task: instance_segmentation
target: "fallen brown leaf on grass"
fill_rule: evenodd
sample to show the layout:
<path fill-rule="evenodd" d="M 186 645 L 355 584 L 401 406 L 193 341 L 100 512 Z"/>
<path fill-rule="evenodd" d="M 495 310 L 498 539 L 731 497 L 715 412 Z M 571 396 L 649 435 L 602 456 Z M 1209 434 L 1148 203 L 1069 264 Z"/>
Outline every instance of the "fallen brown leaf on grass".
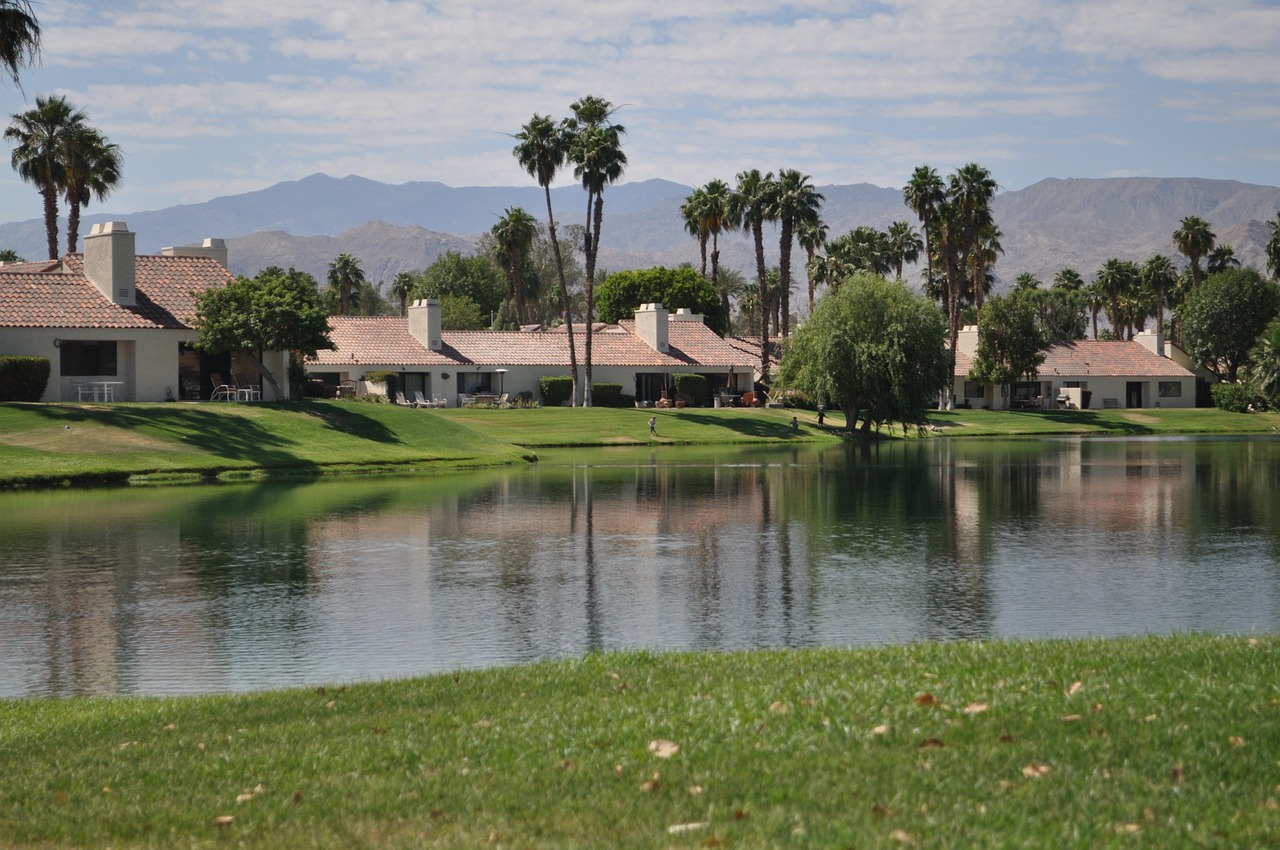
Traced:
<path fill-rule="evenodd" d="M 914 702 L 918 705 L 924 707 L 931 707 L 937 704 L 938 700 L 933 694 L 926 692 L 914 698 Z"/>
<path fill-rule="evenodd" d="M 1233 747 L 1242 747 L 1246 744 L 1242 737 L 1233 735 L 1228 738 L 1229 744 Z"/>
<path fill-rule="evenodd" d="M 892 831 L 889 836 L 893 840 L 908 846 L 914 847 L 919 845 L 918 840 L 908 833 L 902 830 L 898 829 Z"/>
<path fill-rule="evenodd" d="M 642 792 L 650 792 L 660 788 L 660 774 L 655 771 L 650 779 L 646 781 L 639 787 Z"/>
<path fill-rule="evenodd" d="M 665 759 L 671 758 L 679 752 L 680 746 L 676 742 L 664 739 L 655 739 L 649 743 L 648 748 L 649 752 L 658 758 Z"/>
<path fill-rule="evenodd" d="M 984 703 L 975 701 L 970 703 L 963 708 L 963 713 L 967 715 L 974 715 L 983 713 L 989 710 L 989 706 Z"/>
<path fill-rule="evenodd" d="M 1181 782 L 1185 777 L 1185 770 L 1183 764 L 1175 764 L 1171 771 L 1171 780 L 1174 782 Z"/>
<path fill-rule="evenodd" d="M 779 714 L 786 714 L 789 710 L 788 705 L 782 701 L 776 701 L 770 705 L 769 709 L 770 713 Z"/>
<path fill-rule="evenodd" d="M 945 744 L 940 739 L 934 738 L 927 738 L 918 745 L 918 749 L 940 749 L 945 748 Z"/>
<path fill-rule="evenodd" d="M 1077 722 L 1082 720 L 1082 716 L 1078 714 L 1070 714 L 1072 715 L 1067 715 L 1061 718 L 1061 721 L 1065 723 Z"/>
<path fill-rule="evenodd" d="M 218 827 L 225 828 L 231 825 L 234 821 L 234 816 L 226 815 L 218 816 L 213 819 L 213 824 Z"/>
<path fill-rule="evenodd" d="M 692 796 L 698 796 L 704 793 L 703 787 L 699 785 L 692 785 L 687 788 L 689 794 Z"/>
<path fill-rule="evenodd" d="M 1067 690 L 1067 696 L 1073 696 L 1081 690 L 1084 686 L 1082 681 L 1075 681 Z"/>
<path fill-rule="evenodd" d="M 890 727 L 886 724 L 882 724 L 875 727 L 871 730 L 870 734 L 875 735 L 882 735 L 886 734 L 890 731 Z"/>
<path fill-rule="evenodd" d="M 1052 769 L 1050 765 L 1038 763 L 1032 763 L 1022 768 L 1022 773 L 1025 778 L 1038 778 L 1046 775 L 1050 773 Z"/>

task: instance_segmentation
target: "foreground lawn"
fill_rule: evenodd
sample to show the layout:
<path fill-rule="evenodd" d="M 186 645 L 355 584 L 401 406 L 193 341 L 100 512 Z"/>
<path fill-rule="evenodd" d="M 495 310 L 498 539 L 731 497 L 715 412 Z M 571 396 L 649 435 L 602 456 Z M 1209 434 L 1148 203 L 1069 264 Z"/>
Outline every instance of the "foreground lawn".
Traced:
<path fill-rule="evenodd" d="M 254 695 L 174 699 L 21 700 L 0 704 L 0 847 L 516 848 L 817 847 L 1277 847 L 1280 839 L 1280 639 L 1177 636 L 1105 641 L 922 645 L 859 650 L 773 651 L 744 654 L 622 654 L 397 682 Z"/>

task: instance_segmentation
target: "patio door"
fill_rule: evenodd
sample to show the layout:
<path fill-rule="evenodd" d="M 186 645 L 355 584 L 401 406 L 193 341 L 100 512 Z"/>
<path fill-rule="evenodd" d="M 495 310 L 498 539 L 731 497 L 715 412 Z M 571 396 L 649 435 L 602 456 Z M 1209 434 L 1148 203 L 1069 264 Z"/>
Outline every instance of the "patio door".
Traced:
<path fill-rule="evenodd" d="M 1126 408 L 1139 408 L 1143 407 L 1143 382 L 1130 381 L 1126 383 Z"/>

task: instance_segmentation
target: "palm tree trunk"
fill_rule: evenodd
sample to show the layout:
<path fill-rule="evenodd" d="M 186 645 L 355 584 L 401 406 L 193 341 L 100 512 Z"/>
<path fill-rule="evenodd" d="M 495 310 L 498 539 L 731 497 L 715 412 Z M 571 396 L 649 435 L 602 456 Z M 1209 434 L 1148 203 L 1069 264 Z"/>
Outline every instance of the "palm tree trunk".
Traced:
<path fill-rule="evenodd" d="M 76 201 L 72 201 L 69 205 L 69 209 L 67 229 L 67 249 L 68 253 L 75 253 L 78 242 L 78 231 L 80 224 L 80 203 Z"/>
<path fill-rule="evenodd" d="M 752 229 L 756 253 L 761 322 L 761 383 L 767 383 L 769 375 L 769 302 L 766 270 L 764 256 L 762 226 L 762 222 L 758 219 L 752 222 Z"/>
<path fill-rule="evenodd" d="M 47 244 L 49 255 L 48 260 L 58 260 L 57 206 L 56 188 L 51 185 L 41 189 L 46 230 Z"/>
<path fill-rule="evenodd" d="M 792 243 L 793 223 L 790 219 L 785 219 L 781 222 L 780 249 L 780 326 L 781 336 L 785 338 L 789 331 L 789 300 L 791 284 L 790 265 Z"/>
<path fill-rule="evenodd" d="M 544 185 L 548 216 L 548 229 L 553 248 L 553 252 L 560 286 L 561 303 L 568 340 L 569 355 L 573 389 L 571 400 L 571 407 L 577 403 L 579 375 L 570 305 L 561 252 L 555 227 L 549 184 Z"/>

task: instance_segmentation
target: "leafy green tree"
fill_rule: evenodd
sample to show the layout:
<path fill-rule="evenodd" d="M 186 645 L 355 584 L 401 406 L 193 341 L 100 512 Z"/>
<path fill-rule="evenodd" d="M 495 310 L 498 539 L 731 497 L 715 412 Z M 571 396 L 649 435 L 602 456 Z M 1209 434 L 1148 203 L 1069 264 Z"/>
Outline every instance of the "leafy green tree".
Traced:
<path fill-rule="evenodd" d="M 338 291 L 338 315 L 346 315 L 350 314 L 352 291 L 365 284 L 365 274 L 358 259 L 347 253 L 341 253 L 328 267 L 327 278 L 329 285 Z"/>
<path fill-rule="evenodd" d="M 677 268 L 655 267 L 646 269 L 615 272 L 600 283 L 597 289 L 598 316 L 601 322 L 611 323 L 630 317 L 641 304 L 658 302 L 672 312 L 682 307 L 703 315 L 708 326 L 723 336 L 727 329 L 720 312 L 720 297 L 707 280 L 689 266 Z"/>
<path fill-rule="evenodd" d="M 433 298 L 442 303 L 445 296 L 465 296 L 475 303 L 483 316 L 487 317 L 496 313 L 502 304 L 505 287 L 499 272 L 487 256 L 465 256 L 455 251 L 449 251 L 440 257 L 421 274 L 413 298 Z"/>
<path fill-rule="evenodd" d="M 1249 362 L 1242 370 L 1242 375 L 1256 394 L 1262 398 L 1274 409 L 1280 400 L 1280 319 L 1275 319 L 1267 325 L 1251 352 Z"/>
<path fill-rule="evenodd" d="M 84 125 L 76 127 L 67 135 L 63 154 L 65 199 L 69 207 L 67 226 L 67 251 L 76 252 L 81 209 L 94 199 L 103 202 L 122 182 L 123 154 L 118 145 L 112 143 L 97 129 Z"/>
<path fill-rule="evenodd" d="M 756 168 L 737 174 L 737 183 L 730 197 L 728 218 L 734 223 L 734 229 L 741 229 L 751 234 L 755 250 L 758 293 L 758 312 L 760 316 L 760 343 L 761 373 L 767 381 L 770 358 L 768 308 L 770 301 L 764 252 L 763 225 L 765 221 L 771 221 L 772 199 L 776 184 L 771 172 L 763 174 Z"/>
<path fill-rule="evenodd" d="M 1086 330 L 1086 298 L 1082 292 L 1052 287 L 1048 290 L 1038 289 L 1030 290 L 1024 294 L 1034 303 L 1037 314 L 1037 322 L 1041 335 L 1047 343 L 1084 339 Z"/>
<path fill-rule="evenodd" d="M 273 266 L 260 272 L 255 278 L 239 277 L 225 286 L 209 288 L 198 296 L 196 302 L 196 327 L 199 332 L 198 346 L 212 353 L 239 352 L 250 359 L 279 399 L 284 397 L 279 381 L 264 363 L 263 354 L 269 351 L 287 351 L 313 357 L 318 350 L 331 350 L 334 346 L 329 337 L 328 315 L 320 301 L 316 280 L 311 275 L 291 269 L 287 272 Z"/>
<path fill-rule="evenodd" d="M 788 339 L 778 374 L 782 385 L 804 392 L 812 399 L 843 410 L 850 431 L 861 417 L 863 436 L 869 436 L 873 425 L 885 422 L 920 423 L 945 386 L 951 383 L 945 347 L 947 330 L 944 316 L 927 298 L 911 293 L 904 284 L 861 272 L 845 282 L 838 290 L 829 291 L 818 301 L 810 318 Z"/>
<path fill-rule="evenodd" d="M 792 287 L 791 272 L 791 255 L 796 229 L 802 223 L 816 222 L 820 220 L 820 213 L 824 197 L 813 185 L 810 177 L 795 169 L 781 169 L 771 199 L 770 218 L 779 223 L 780 320 L 780 333 L 784 338 L 789 334 L 790 292 Z"/>
<path fill-rule="evenodd" d="M 586 331 L 584 347 L 584 363 L 583 406 L 592 406 L 592 330 L 594 319 L 594 292 L 597 262 L 603 216 L 603 196 L 605 188 L 621 179 L 629 160 L 622 149 L 621 136 L 626 132 L 624 126 L 611 122 L 616 109 L 609 101 L 589 94 L 570 105 L 573 115 L 565 125 L 570 138 L 567 151 L 568 159 L 574 166 L 574 172 L 587 192 L 587 211 L 583 247 L 586 272 Z"/>
<path fill-rule="evenodd" d="M 524 272 L 528 254 L 537 233 L 537 223 L 522 207 L 507 207 L 504 216 L 490 229 L 495 241 L 493 256 L 505 273 L 508 283 L 508 295 L 514 300 L 516 324 L 521 325 L 526 322 L 527 312 L 525 301 Z"/>
<path fill-rule="evenodd" d="M 1179 252 L 1188 258 L 1191 275 L 1191 289 L 1198 288 L 1203 278 L 1203 273 L 1200 267 L 1200 259 L 1206 256 L 1212 251 L 1215 244 L 1216 236 L 1210 229 L 1208 222 L 1195 215 L 1182 218 L 1179 228 L 1172 235 L 1173 243 Z"/>
<path fill-rule="evenodd" d="M 573 394 L 570 404 L 578 404 L 579 370 L 573 328 L 569 290 L 553 212 L 550 187 L 557 173 L 568 161 L 569 137 L 566 127 L 559 126 L 549 117 L 536 114 L 515 136 L 517 143 L 512 152 L 521 165 L 544 190 L 547 213 L 548 234 L 552 247 L 559 286 L 559 295 L 564 324 L 567 330 L 570 365 L 573 383 Z"/>
<path fill-rule="evenodd" d="M 440 306 L 442 330 L 459 331 L 484 330 L 490 328 L 490 314 L 482 311 L 480 305 L 466 295 L 444 294 L 437 299 Z"/>
<path fill-rule="evenodd" d="M 1020 379 L 1035 380 L 1044 361 L 1047 344 L 1039 325 L 1034 292 L 1023 291 L 990 298 L 978 319 L 978 343 L 969 377 L 976 382 L 991 385 L 1009 385 Z"/>
<path fill-rule="evenodd" d="M 11 157 L 12 166 L 22 180 L 35 186 L 42 199 L 49 259 L 58 259 L 57 217 L 59 192 L 66 186 L 66 153 L 72 137 L 85 130 L 87 119 L 83 110 L 77 109 L 63 96 L 37 96 L 35 108 L 11 116 L 11 121 L 3 136 L 15 144 Z"/>
<path fill-rule="evenodd" d="M 1230 269 L 1208 277 L 1200 286 L 1189 293 L 1177 311 L 1187 352 L 1197 363 L 1227 381 L 1235 382 L 1241 367 L 1248 362 L 1249 354 L 1268 325 L 1280 312 L 1280 287 L 1253 269 Z"/>
<path fill-rule="evenodd" d="M 38 60 L 41 44 L 42 31 L 29 0 L 0 0 L 0 68 L 7 72 L 15 85 L 19 85 L 19 69 L 33 65 Z"/>

